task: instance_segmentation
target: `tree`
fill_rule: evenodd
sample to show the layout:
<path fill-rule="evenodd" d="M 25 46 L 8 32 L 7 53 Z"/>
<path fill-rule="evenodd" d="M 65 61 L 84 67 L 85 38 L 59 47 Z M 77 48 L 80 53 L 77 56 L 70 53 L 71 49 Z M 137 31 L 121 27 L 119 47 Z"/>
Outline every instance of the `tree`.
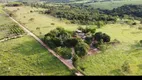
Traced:
<path fill-rule="evenodd" d="M 104 33 L 103 32 L 102 40 L 103 38 L 103 42 L 110 42 L 110 36 Z"/>
<path fill-rule="evenodd" d="M 110 36 L 106 34 L 101 32 L 97 32 L 94 36 L 93 34 L 94 39 L 98 41 L 98 42 L 102 42 L 100 41 L 103 40 L 103 42 L 110 42 Z"/>
<path fill-rule="evenodd" d="M 78 56 L 81 57 L 85 56 L 88 52 L 89 48 L 89 45 L 82 41 L 79 41 L 77 45 L 75 47 L 75 51 Z"/>
<path fill-rule="evenodd" d="M 85 39 L 85 41 L 88 45 L 91 44 L 92 40 L 92 37 L 91 36 L 87 36 Z"/>
<path fill-rule="evenodd" d="M 65 46 L 69 47 L 73 47 L 77 45 L 78 41 L 76 38 L 72 38 L 65 40 L 64 45 L 65 43 Z"/>
<path fill-rule="evenodd" d="M 94 36 L 93 34 L 94 39 L 100 42 L 103 37 L 103 33 L 101 32 L 97 32 L 97 34 L 96 32 Z"/>

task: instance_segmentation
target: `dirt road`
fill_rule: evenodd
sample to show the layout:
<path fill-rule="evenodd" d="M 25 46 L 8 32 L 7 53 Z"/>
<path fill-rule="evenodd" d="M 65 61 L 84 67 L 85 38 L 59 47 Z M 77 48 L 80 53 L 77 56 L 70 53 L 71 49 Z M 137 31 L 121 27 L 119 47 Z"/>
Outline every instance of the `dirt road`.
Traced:
<path fill-rule="evenodd" d="M 56 57 L 63 63 L 71 70 L 71 69 L 75 69 L 75 67 L 69 62 L 67 62 L 69 61 L 64 59 L 58 55 L 56 55 L 56 53 L 51 49 L 40 39 L 26 28 L 18 22 L 18 21 L 11 17 L 3 10 L 4 13 L 8 16 L 9 16 L 10 19 L 16 23 L 26 32 L 36 40 L 43 46 L 51 53 Z M 83 74 L 82 74 L 78 71 L 79 72 L 75 73 L 77 76 L 83 76 Z"/>

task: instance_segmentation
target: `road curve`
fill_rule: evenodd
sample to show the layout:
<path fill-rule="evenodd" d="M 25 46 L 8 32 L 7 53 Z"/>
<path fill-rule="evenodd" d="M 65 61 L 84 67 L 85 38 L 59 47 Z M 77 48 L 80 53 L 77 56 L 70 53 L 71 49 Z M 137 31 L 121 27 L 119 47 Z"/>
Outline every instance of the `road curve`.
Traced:
<path fill-rule="evenodd" d="M 36 40 L 43 46 L 51 53 L 56 57 L 64 64 L 71 70 L 71 69 L 75 69 L 75 67 L 71 64 L 68 62 L 69 61 L 64 59 L 58 55 L 51 49 L 40 39 L 26 28 L 22 25 L 16 20 L 12 17 L 10 17 L 3 9 L 3 11 L 10 19 L 16 23 L 26 32 Z M 78 71 L 79 72 L 75 73 L 77 76 L 83 76 L 83 74 L 82 74 Z"/>

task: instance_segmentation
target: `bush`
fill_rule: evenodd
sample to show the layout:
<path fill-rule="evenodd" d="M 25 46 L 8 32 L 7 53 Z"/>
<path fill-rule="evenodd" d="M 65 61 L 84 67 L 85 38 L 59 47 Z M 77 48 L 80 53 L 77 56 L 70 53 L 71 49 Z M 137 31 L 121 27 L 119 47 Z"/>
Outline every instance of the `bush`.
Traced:
<path fill-rule="evenodd" d="M 140 45 L 142 45 L 142 40 L 139 41 Z"/>
<path fill-rule="evenodd" d="M 133 25 L 137 25 L 137 23 L 135 22 L 133 23 L 131 24 Z"/>
<path fill-rule="evenodd" d="M 55 50 L 58 54 L 59 55 L 66 59 L 71 59 L 72 55 L 71 54 L 72 50 L 70 48 L 62 47 L 57 47 Z"/>
<path fill-rule="evenodd" d="M 93 36 L 95 39 L 96 40 L 99 42 L 101 42 L 101 41 L 104 42 L 110 42 L 110 36 L 106 34 L 101 32 L 98 32 L 94 35 Z M 102 40 L 103 40 L 104 41 L 102 41 Z"/>
<path fill-rule="evenodd" d="M 34 19 L 35 18 L 30 18 L 29 21 L 33 21 Z"/>
<path fill-rule="evenodd" d="M 55 23 L 51 23 L 51 25 L 55 25 Z"/>
<path fill-rule="evenodd" d="M 32 9 L 31 11 L 30 9 L 30 13 L 33 13 Z"/>
<path fill-rule="evenodd" d="M 142 30 L 142 27 L 138 27 L 139 30 Z"/>
<path fill-rule="evenodd" d="M 127 73 L 131 73 L 130 65 L 126 60 L 121 67 L 122 71 L 123 72 Z"/>
<path fill-rule="evenodd" d="M 73 64 L 76 68 L 77 59 L 78 61 L 79 57 L 75 54 L 73 54 L 73 60 L 72 58 Z"/>

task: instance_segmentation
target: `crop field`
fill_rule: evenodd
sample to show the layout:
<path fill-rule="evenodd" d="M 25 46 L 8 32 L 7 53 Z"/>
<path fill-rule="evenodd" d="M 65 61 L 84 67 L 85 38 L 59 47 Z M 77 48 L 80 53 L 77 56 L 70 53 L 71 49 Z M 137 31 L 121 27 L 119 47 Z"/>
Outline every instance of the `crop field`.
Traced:
<path fill-rule="evenodd" d="M 0 14 L 0 40 L 6 38 L 19 35 L 22 35 L 24 32 L 18 25 L 14 23 L 1 11 Z M 0 10 L 1 10 L 1 9 L 0 8 Z"/>
<path fill-rule="evenodd" d="M 11 11 L 18 10 L 14 13 L 16 14 L 16 18 L 19 22 L 24 23 L 22 24 L 26 26 L 24 27 L 26 27 L 31 31 L 37 35 L 37 36 L 42 37 L 51 30 L 56 28 L 57 27 L 62 27 L 69 30 L 73 30 L 77 29 L 80 25 L 74 24 L 66 24 L 65 21 L 61 21 L 58 19 L 48 15 L 40 14 L 36 12 L 34 12 L 30 13 L 31 9 L 32 11 L 39 10 L 40 10 L 40 8 L 38 9 L 25 6 L 23 7 L 7 7 L 5 8 Z M 29 19 L 33 19 L 32 21 Z M 19 8 L 19 10 L 16 9 Z"/>
<path fill-rule="evenodd" d="M 142 0 L 125 0 L 123 1 L 112 1 L 102 2 L 88 3 L 86 4 L 89 5 L 90 5 L 94 7 L 95 8 L 107 9 L 111 9 L 119 7 L 126 4 L 142 4 Z"/>

